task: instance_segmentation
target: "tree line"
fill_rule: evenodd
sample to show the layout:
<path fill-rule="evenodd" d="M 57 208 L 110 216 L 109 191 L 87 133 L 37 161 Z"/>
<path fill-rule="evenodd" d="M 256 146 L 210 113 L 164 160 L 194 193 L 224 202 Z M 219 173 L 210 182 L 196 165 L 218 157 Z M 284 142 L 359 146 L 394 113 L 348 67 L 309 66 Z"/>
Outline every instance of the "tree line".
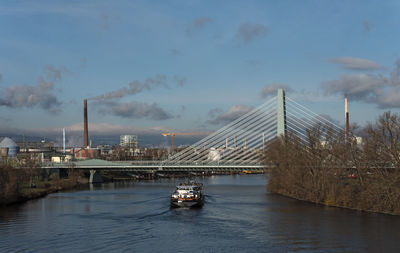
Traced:
<path fill-rule="evenodd" d="M 270 168 L 270 175 L 267 188 L 270 192 L 277 193 L 298 199 L 333 206 L 344 207 L 353 209 L 394 214 L 400 215 L 400 116 L 386 111 L 374 124 L 370 123 L 362 129 L 353 126 L 348 135 L 341 131 L 334 131 L 332 126 L 319 124 L 305 131 L 304 137 L 291 131 L 273 141 L 267 148 L 265 154 L 265 161 Z M 353 132 L 362 137 L 362 143 L 358 142 Z"/>
<path fill-rule="evenodd" d="M 41 168 L 41 164 L 34 160 L 27 160 L 23 162 L 13 159 L 8 159 L 0 161 L 0 206 L 19 202 L 44 196 L 49 193 L 65 189 L 71 189 L 80 186 L 82 183 L 83 177 L 82 172 L 76 170 L 72 167 L 68 169 L 67 176 L 66 178 L 60 178 L 59 173 L 54 173 L 50 174 Z"/>

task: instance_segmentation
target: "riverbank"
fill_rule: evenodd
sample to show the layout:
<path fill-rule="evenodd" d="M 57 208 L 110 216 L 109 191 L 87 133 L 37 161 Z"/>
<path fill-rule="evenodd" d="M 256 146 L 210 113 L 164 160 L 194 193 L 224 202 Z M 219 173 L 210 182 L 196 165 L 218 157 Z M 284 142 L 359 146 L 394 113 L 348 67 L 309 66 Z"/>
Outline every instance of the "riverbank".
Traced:
<path fill-rule="evenodd" d="M 86 187 L 88 183 L 87 179 L 60 179 L 56 181 L 41 182 L 38 187 L 37 183 L 34 188 L 27 188 L 22 191 L 21 197 L 19 202 L 23 202 L 25 201 L 43 197 L 47 196 L 49 194 L 61 191 L 74 190 L 78 190 Z"/>
<path fill-rule="evenodd" d="M 302 187 L 303 182 L 293 182 L 296 186 L 289 187 L 281 185 L 281 184 L 277 182 L 281 180 L 271 176 L 267 185 L 267 192 L 274 193 L 283 196 L 303 201 L 331 207 L 343 208 L 357 211 L 379 213 L 393 215 L 400 215 L 400 199 L 391 200 L 386 194 L 384 189 L 379 189 L 379 192 L 375 191 L 372 193 L 367 187 L 361 188 L 352 183 L 346 185 L 346 183 L 336 185 L 337 188 L 344 187 L 337 191 L 335 196 L 329 192 L 325 191 L 319 192 L 317 198 L 315 191 Z M 377 189 L 376 184 L 371 188 Z"/>
<path fill-rule="evenodd" d="M 307 137 L 301 138 L 293 133 L 289 133 L 285 136 L 276 140 L 268 146 L 266 153 L 266 162 L 271 165 L 267 190 L 271 192 L 301 200 L 325 205 L 370 212 L 375 212 L 396 215 L 400 215 L 400 144 L 400 116 L 386 113 L 377 121 L 376 125 L 369 125 L 359 133 L 363 136 L 363 143 L 358 143 L 356 138 L 330 135 L 331 131 L 328 127 L 317 126 L 307 131 Z"/>
<path fill-rule="evenodd" d="M 65 190 L 78 189 L 89 183 L 87 179 L 80 175 L 78 171 L 70 171 L 67 178 L 60 178 L 58 174 L 47 174 L 42 171 L 39 166 L 34 165 L 28 166 L 13 166 L 9 164 L 0 164 L 0 206 L 11 205 L 11 204 L 20 203 L 25 201 L 42 197 L 52 193 Z"/>
<path fill-rule="evenodd" d="M 33 185 L 26 184 L 18 189 L 17 191 L 4 195 L 0 199 L 0 206 L 3 206 L 15 204 L 47 196 L 49 194 L 61 191 L 70 190 L 75 190 L 83 188 L 87 185 L 87 180 L 80 181 L 69 179 L 61 179 L 56 181 L 53 180 L 47 181 L 36 180 Z"/>
<path fill-rule="evenodd" d="M 274 167 L 270 169 L 267 190 L 272 193 L 274 193 L 304 201 L 330 206 L 351 209 L 361 211 L 374 212 L 395 215 L 400 215 L 400 171 L 396 169 L 357 168 L 340 166 L 333 167 L 332 164 L 323 165 L 318 159 L 311 157 L 306 153 L 297 148 L 295 157 L 293 152 L 282 151 L 286 148 L 276 146 L 277 155 L 281 157 Z"/>

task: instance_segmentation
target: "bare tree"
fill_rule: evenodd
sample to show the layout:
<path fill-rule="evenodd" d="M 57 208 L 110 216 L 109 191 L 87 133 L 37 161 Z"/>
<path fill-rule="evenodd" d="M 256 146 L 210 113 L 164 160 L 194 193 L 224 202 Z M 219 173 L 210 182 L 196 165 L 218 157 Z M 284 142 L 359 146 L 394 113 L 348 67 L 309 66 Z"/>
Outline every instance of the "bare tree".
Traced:
<path fill-rule="evenodd" d="M 382 115 L 374 125 L 370 124 L 360 132 L 364 139 L 363 144 L 358 143 L 357 139 L 352 133 L 358 130 L 356 126 L 352 126 L 350 136 L 346 139 L 344 133 L 337 133 L 328 126 L 316 125 L 305 132 L 305 136 L 300 137 L 290 132 L 284 137 L 278 138 L 267 147 L 265 155 L 267 164 L 272 166 L 267 190 L 300 199 L 320 203 L 357 209 L 400 214 L 400 117 L 396 114 L 387 113 Z"/>

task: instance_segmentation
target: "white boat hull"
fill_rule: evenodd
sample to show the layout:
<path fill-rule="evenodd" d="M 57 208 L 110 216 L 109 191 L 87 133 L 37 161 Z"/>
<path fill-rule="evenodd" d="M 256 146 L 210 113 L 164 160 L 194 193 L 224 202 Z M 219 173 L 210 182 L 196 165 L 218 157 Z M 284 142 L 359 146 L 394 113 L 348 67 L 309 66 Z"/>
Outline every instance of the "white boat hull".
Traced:
<path fill-rule="evenodd" d="M 175 200 L 171 199 L 171 207 L 201 207 L 203 204 L 203 197 L 197 200 Z"/>

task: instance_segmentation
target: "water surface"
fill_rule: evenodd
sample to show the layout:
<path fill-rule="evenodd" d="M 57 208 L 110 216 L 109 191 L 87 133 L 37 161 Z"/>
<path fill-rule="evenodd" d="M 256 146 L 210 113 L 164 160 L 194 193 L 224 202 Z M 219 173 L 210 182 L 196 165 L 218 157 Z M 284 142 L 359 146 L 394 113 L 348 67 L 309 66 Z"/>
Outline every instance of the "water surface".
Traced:
<path fill-rule="evenodd" d="M 163 180 L 102 184 L 83 191 L 55 193 L 41 199 L 0 209 L 0 252 L 191 252 L 374 252 L 400 252 L 400 217 L 359 212 L 315 205 L 272 194 L 266 192 L 266 175 L 237 175 L 235 176 L 216 176 L 197 179 L 203 182 L 206 195 L 204 207 L 200 209 L 171 209 L 169 205 L 169 195 L 180 180 L 167 179 Z"/>

